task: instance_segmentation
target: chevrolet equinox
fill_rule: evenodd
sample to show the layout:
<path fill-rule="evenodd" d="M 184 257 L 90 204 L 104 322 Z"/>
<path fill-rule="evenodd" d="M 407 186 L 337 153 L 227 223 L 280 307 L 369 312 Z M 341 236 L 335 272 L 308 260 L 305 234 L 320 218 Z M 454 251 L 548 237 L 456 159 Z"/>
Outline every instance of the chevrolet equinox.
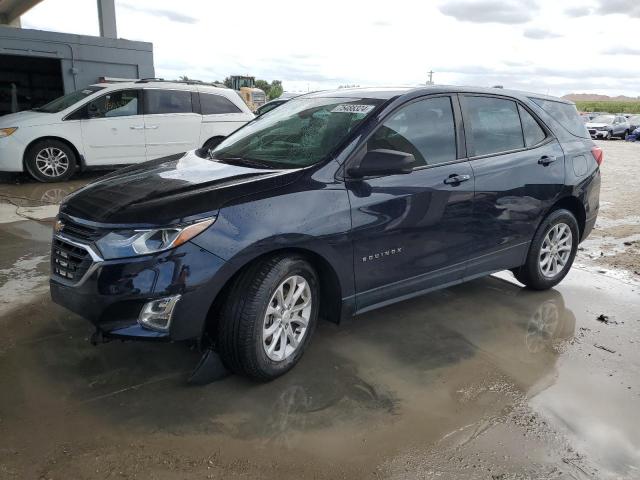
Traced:
<path fill-rule="evenodd" d="M 598 213 L 602 150 L 595 145 L 572 103 L 554 97 L 496 89 L 428 87 L 409 89 L 348 89 L 308 94 L 292 100 L 234 132 L 214 149 L 200 149 L 131 166 L 98 179 L 67 198 L 61 206 L 53 237 L 50 286 L 53 300 L 90 320 L 104 337 L 168 340 L 194 340 L 216 351 L 228 370 L 260 380 L 273 379 L 295 366 L 309 343 L 320 316 L 334 322 L 415 296 L 507 269 L 529 289 L 550 289 L 567 276 L 579 244 L 592 230 Z"/>

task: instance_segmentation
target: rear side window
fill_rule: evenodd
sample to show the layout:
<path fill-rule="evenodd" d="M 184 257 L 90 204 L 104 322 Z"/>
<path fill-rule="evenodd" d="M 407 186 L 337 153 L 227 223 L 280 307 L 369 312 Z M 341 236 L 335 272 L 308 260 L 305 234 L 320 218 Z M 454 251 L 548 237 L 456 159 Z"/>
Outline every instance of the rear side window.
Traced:
<path fill-rule="evenodd" d="M 526 146 L 529 147 L 539 144 L 546 138 L 546 133 L 535 119 L 529 112 L 519 105 L 518 106 Z"/>
<path fill-rule="evenodd" d="M 237 113 L 241 113 L 241 110 L 228 99 L 220 95 L 200 93 L 200 99 L 202 115 Z"/>
<path fill-rule="evenodd" d="M 191 91 L 170 90 L 148 89 L 145 92 L 145 114 L 159 114 L 182 113 L 191 113 L 193 110 L 192 106 Z"/>
<path fill-rule="evenodd" d="M 524 141 L 517 104 L 513 101 L 504 99 L 489 97 L 463 96 L 462 100 L 466 115 L 465 130 L 470 141 L 470 156 L 476 156 L 509 151 L 524 148 Z"/>
<path fill-rule="evenodd" d="M 413 154 L 415 159 L 414 167 L 437 164 L 455 160 L 457 156 L 456 143 L 456 134 L 450 97 L 437 97 L 416 102 L 402 108 L 383 123 L 369 140 L 367 146 L 368 150 L 383 149 L 389 149 Z"/>
<path fill-rule="evenodd" d="M 554 118 L 561 126 L 574 136 L 585 138 L 590 138 L 590 136 L 574 105 L 545 99 L 533 98 L 529 99 L 541 108 L 548 114 Z"/>

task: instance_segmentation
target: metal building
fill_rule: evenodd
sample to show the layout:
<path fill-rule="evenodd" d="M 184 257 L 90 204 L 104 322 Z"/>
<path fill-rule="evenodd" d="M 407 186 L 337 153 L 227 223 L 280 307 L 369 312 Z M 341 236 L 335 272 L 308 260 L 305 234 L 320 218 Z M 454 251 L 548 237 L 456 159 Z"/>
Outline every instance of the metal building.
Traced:
<path fill-rule="evenodd" d="M 125 78 L 154 77 L 153 54 L 153 44 L 146 42 L 132 41 L 116 38 L 115 8 L 113 0 L 98 0 L 99 19 L 101 36 L 76 35 L 20 28 L 19 16 L 38 2 L 31 0 L 0 0 L 0 23 L 8 26 L 0 26 L 0 115 L 11 112 L 33 108 L 42 105 L 59 96 L 85 87 L 106 77 Z"/>

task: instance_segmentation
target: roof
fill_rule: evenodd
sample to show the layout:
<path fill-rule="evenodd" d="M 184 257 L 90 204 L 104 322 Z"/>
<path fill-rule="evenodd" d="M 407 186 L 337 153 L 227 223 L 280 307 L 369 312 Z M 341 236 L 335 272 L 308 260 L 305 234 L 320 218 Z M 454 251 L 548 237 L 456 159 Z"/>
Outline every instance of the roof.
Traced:
<path fill-rule="evenodd" d="M 146 81 L 142 82 L 138 81 L 119 81 L 115 82 L 106 82 L 93 84 L 93 85 L 107 88 L 112 87 L 116 87 L 120 88 L 124 87 L 133 88 L 146 88 L 150 87 L 157 88 L 161 88 L 182 89 L 191 91 L 204 89 L 209 90 L 233 92 L 234 91 L 225 87 L 219 87 L 212 85 L 194 82 L 150 81 Z"/>
<path fill-rule="evenodd" d="M 417 96 L 424 94 L 453 93 L 475 93 L 499 95 L 504 95 L 523 99 L 530 97 L 545 99 L 569 104 L 573 104 L 573 102 L 560 98 L 542 94 L 498 88 L 474 87 L 447 85 L 435 85 L 433 86 L 409 87 L 379 87 L 353 88 L 321 91 L 303 95 L 299 98 L 319 98 L 323 97 L 336 98 L 372 98 L 386 100 L 406 94 L 410 94 Z"/>

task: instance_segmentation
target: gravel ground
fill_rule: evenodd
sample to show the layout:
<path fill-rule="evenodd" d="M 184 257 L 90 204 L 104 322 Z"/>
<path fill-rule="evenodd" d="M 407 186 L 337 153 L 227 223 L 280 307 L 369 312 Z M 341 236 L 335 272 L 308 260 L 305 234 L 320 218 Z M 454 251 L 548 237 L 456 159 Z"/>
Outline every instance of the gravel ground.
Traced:
<path fill-rule="evenodd" d="M 576 260 L 579 264 L 594 267 L 603 273 L 640 282 L 640 142 L 608 141 L 599 141 L 598 144 L 604 149 L 605 159 L 601 167 L 602 177 L 600 211 L 596 225 L 590 237 L 582 244 Z"/>

